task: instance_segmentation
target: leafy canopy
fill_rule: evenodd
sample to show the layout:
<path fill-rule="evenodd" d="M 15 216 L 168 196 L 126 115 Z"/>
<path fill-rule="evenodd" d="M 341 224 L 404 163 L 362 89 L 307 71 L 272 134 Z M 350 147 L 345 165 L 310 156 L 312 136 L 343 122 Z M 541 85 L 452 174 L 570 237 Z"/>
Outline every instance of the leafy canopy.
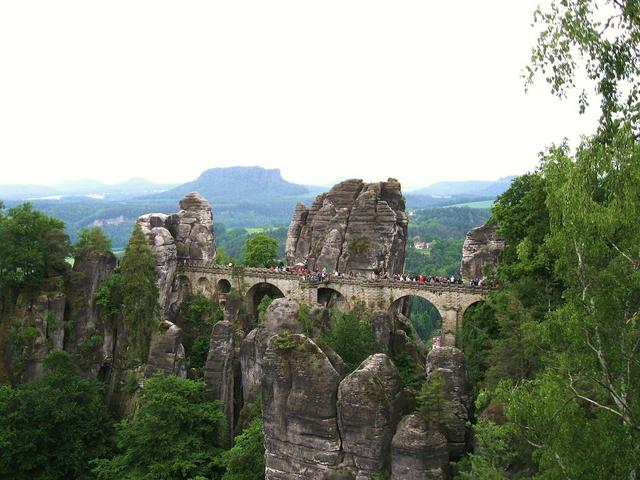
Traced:
<path fill-rule="evenodd" d="M 272 266 L 277 262 L 278 254 L 278 241 L 275 239 L 264 233 L 260 232 L 253 235 L 245 242 L 245 265 L 251 267 L 267 267 Z"/>
<path fill-rule="evenodd" d="M 206 400 L 203 382 L 178 378 L 172 375 L 156 374 L 145 382 L 140 398 L 139 408 L 132 419 L 123 420 L 116 427 L 116 440 L 119 452 L 110 459 L 95 460 L 94 472 L 99 480 L 185 480 L 200 476 L 207 478 L 217 478 L 221 440 L 226 428 L 223 414 L 218 403 Z"/>
<path fill-rule="evenodd" d="M 249 426 L 244 429 L 240 435 L 235 438 L 235 445 L 228 451 L 224 455 L 224 462 L 226 470 L 222 480 L 263 480 L 265 475 L 264 454 L 264 445 L 263 424 L 261 414 L 250 422 Z"/>
<path fill-rule="evenodd" d="M 155 275 L 155 259 L 146 238 L 139 225 L 136 226 L 132 234 L 121 263 L 121 278 L 123 313 L 123 319 L 127 332 L 129 360 L 135 363 L 144 363 L 148 357 L 149 344 L 151 336 L 158 324 L 158 297 L 159 293 Z"/>
<path fill-rule="evenodd" d="M 576 78 L 583 70 L 593 86 L 591 94 L 584 88 L 579 97 L 580 112 L 584 112 L 593 93 L 600 96 L 601 132 L 612 133 L 621 124 L 635 125 L 635 133 L 639 134 L 640 116 L 640 57 L 638 53 L 640 45 L 640 0 L 553 0 L 546 9 L 538 8 L 534 18 L 535 23 L 541 27 L 537 42 L 532 51 L 531 62 L 526 71 L 528 85 L 533 83 L 537 75 L 541 74 L 550 86 L 552 93 L 560 97 L 565 97 L 570 89 L 576 87 Z"/>
<path fill-rule="evenodd" d="M 33 209 L 29 202 L 8 210 L 5 214 L 0 215 L 0 288 L 3 292 L 14 291 L 36 291 L 42 288 L 48 278 L 65 274 L 69 268 L 66 259 L 70 252 L 70 245 L 69 238 L 64 231 L 64 223 L 56 219 L 47 216 Z"/>
<path fill-rule="evenodd" d="M 354 308 L 346 312 L 342 312 L 338 310 L 333 310 L 331 324 L 328 331 L 322 333 L 322 340 L 326 342 L 344 361 L 351 370 L 355 370 L 360 364 L 364 360 L 373 353 L 374 343 L 373 328 L 369 318 L 368 310 L 362 305 L 356 305 Z"/>
<path fill-rule="evenodd" d="M 71 478 L 89 478 L 89 461 L 93 458 L 106 455 L 109 451 L 112 424 L 103 400 L 104 386 L 95 380 L 82 377 L 69 354 L 63 351 L 54 351 L 45 359 L 46 375 L 41 379 L 13 387 L 0 385 L 0 478 L 26 478 L 42 480 L 61 480 Z"/>
<path fill-rule="evenodd" d="M 111 239 L 106 236 L 101 228 L 96 226 L 91 228 L 86 228 L 79 231 L 77 241 L 73 248 L 75 257 L 87 252 L 93 251 L 98 252 L 111 252 L 112 244 Z"/>

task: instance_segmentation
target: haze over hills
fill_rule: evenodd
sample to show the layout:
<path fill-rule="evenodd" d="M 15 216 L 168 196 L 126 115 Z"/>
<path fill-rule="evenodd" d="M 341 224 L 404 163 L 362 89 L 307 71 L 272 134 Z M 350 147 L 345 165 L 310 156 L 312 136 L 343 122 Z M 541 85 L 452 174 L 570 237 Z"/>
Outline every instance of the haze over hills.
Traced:
<path fill-rule="evenodd" d="M 438 182 L 417 190 L 413 190 L 409 192 L 412 195 L 449 196 L 471 195 L 495 197 L 506 191 L 516 176 L 507 176 L 494 181 L 480 181 L 476 180 L 466 181 L 448 181 Z"/>
<path fill-rule="evenodd" d="M 139 178 L 112 185 L 89 179 L 64 182 L 51 186 L 25 185 L 0 185 L 0 199 L 9 207 L 28 200 L 40 211 L 64 220 L 73 239 L 79 229 L 96 225 L 100 226 L 114 239 L 114 246 L 120 247 L 126 243 L 135 219 L 141 214 L 149 212 L 175 212 L 178 200 L 191 191 L 198 191 L 213 205 L 215 221 L 229 227 L 255 227 L 288 225 L 296 204 L 301 201 L 309 206 L 316 195 L 331 188 L 326 186 L 312 186 L 296 184 L 283 179 L 279 169 L 267 169 L 259 167 L 210 168 L 193 181 L 178 185 L 159 184 Z M 507 177 L 493 182 L 480 181 L 460 182 L 442 182 L 405 194 L 408 208 L 439 207 L 481 201 L 491 201 L 506 189 L 514 177 Z"/>
<path fill-rule="evenodd" d="M 142 178 L 133 178 L 126 181 L 114 184 L 107 184 L 95 179 L 83 179 L 61 182 L 51 186 L 37 185 L 4 184 L 0 186 L 0 200 L 26 200 L 45 199 L 49 197 L 90 196 L 114 200 L 120 200 L 160 192 L 172 188 L 176 184 L 161 184 L 152 182 Z"/>

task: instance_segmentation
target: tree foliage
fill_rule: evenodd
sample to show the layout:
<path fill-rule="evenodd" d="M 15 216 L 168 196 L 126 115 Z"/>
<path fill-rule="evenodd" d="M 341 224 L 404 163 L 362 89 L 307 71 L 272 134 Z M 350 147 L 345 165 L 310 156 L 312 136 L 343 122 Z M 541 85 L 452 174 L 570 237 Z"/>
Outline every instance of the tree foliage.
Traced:
<path fill-rule="evenodd" d="M 94 472 L 99 480 L 185 480 L 197 477 L 212 478 L 220 469 L 219 465 L 220 445 L 226 428 L 223 414 L 218 403 L 209 401 L 205 397 L 204 384 L 199 381 L 181 379 L 171 375 L 157 374 L 145 381 L 141 395 L 139 407 L 132 419 L 123 420 L 116 427 L 116 440 L 119 451 L 112 459 L 96 460 Z"/>
<path fill-rule="evenodd" d="M 64 230 L 64 225 L 61 221 L 47 216 L 33 209 L 29 203 L 25 203 L 9 210 L 4 214 L 0 216 L 0 290 L 7 292 L 29 291 L 34 292 L 44 287 L 48 278 L 65 274 L 69 268 L 66 259 L 70 251 L 70 241 Z"/>
<path fill-rule="evenodd" d="M 261 415 L 257 415 L 235 440 L 235 445 L 228 451 L 224 455 L 224 462 L 226 470 L 222 480 L 261 480 L 265 478 L 263 424 Z"/>
<path fill-rule="evenodd" d="M 245 258 L 244 262 L 246 266 L 253 267 L 268 267 L 276 264 L 278 256 L 278 241 L 265 233 L 259 232 L 248 238 L 245 243 Z"/>
<path fill-rule="evenodd" d="M 529 181 L 528 192 L 537 184 L 544 185 L 540 195 L 548 212 L 542 234 L 536 234 L 535 222 L 525 213 L 531 207 L 520 204 L 533 197 L 509 192 L 509 196 L 519 200 L 502 204 L 496 215 L 514 222 L 503 227 L 515 245 L 498 272 L 503 278 L 503 290 L 492 295 L 484 309 L 472 312 L 470 325 L 478 330 L 463 332 L 463 341 L 471 367 L 481 355 L 487 358 L 486 370 L 474 376 L 481 384 L 492 389 L 496 398 L 506 406 L 510 448 L 503 455 L 514 460 L 505 464 L 494 457 L 499 454 L 488 445 L 479 448 L 470 461 L 474 469 L 483 464 L 513 472 L 516 459 L 522 467 L 521 476 L 549 479 L 572 478 L 633 478 L 637 475 L 640 439 L 640 390 L 640 365 L 638 353 L 640 346 L 640 194 L 640 147 L 631 129 L 620 129 L 604 143 L 599 136 L 585 141 L 573 156 L 565 145 L 548 150 L 538 175 L 542 179 Z M 487 434 L 495 427 L 481 423 L 475 427 L 479 435 Z M 521 243 L 528 239 L 527 249 Z"/>
<path fill-rule="evenodd" d="M 417 405 L 416 412 L 427 425 L 443 427 L 446 423 L 447 418 L 450 410 L 450 403 L 447 399 L 445 389 L 445 381 L 441 374 L 434 372 L 429 380 L 424 382 L 416 396 L 416 401 Z"/>
<path fill-rule="evenodd" d="M 547 8 L 538 8 L 535 14 L 535 23 L 541 27 L 537 43 L 532 51 L 531 63 L 527 68 L 527 81 L 530 85 L 538 74 L 542 75 L 550 86 L 552 93 L 560 97 L 565 97 L 570 89 L 576 86 L 576 79 L 583 71 L 593 85 L 590 94 L 585 87 L 579 97 L 580 110 L 584 111 L 594 93 L 600 97 L 601 129 L 605 133 L 616 129 L 619 123 L 634 125 L 637 135 L 640 116 L 640 54 L 640 0 L 553 0 Z"/>
<path fill-rule="evenodd" d="M 112 244 L 111 239 L 106 236 L 101 228 L 96 226 L 91 228 L 86 228 L 79 231 L 77 240 L 73 248 L 75 258 L 76 257 L 88 251 L 105 252 L 111 252 Z"/>
<path fill-rule="evenodd" d="M 330 327 L 327 331 L 322 334 L 322 338 L 344 361 L 351 370 L 355 370 L 360 364 L 364 360 L 373 353 L 373 344 L 374 340 L 372 324 L 369 319 L 369 315 L 366 309 L 363 305 L 356 305 L 354 308 L 346 312 L 342 312 L 337 310 L 332 310 L 332 319 Z"/>
<path fill-rule="evenodd" d="M 123 320 L 127 331 L 127 335 L 129 360 L 135 363 L 144 363 L 148 355 L 149 344 L 151 336 L 158 324 L 158 288 L 155 276 L 155 259 L 146 238 L 139 225 L 136 225 L 122 260 L 121 265 Z"/>
<path fill-rule="evenodd" d="M 62 351 L 54 351 L 45 359 L 46 373 L 44 378 L 14 387 L 0 386 L 0 478 L 54 480 L 89 478 L 89 461 L 94 457 L 107 455 L 112 424 L 103 400 L 103 385 L 97 381 L 82 377 L 69 354 Z"/>

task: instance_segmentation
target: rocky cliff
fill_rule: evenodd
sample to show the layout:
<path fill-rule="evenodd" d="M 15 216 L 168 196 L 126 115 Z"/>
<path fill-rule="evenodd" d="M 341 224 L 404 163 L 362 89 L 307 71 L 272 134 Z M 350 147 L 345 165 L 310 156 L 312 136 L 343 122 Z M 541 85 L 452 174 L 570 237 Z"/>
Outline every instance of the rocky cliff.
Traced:
<path fill-rule="evenodd" d="M 286 258 L 290 266 L 302 261 L 311 271 L 325 268 L 329 271 L 336 270 L 343 273 L 354 272 L 388 271 L 393 274 L 403 271 L 408 221 L 400 184 L 396 179 L 390 179 L 384 182 L 366 184 L 361 180 L 348 180 L 335 185 L 329 192 L 318 195 L 310 208 L 298 203 L 289 228 L 286 245 Z"/>
<path fill-rule="evenodd" d="M 172 215 L 160 214 L 147 214 L 139 217 L 138 222 L 146 236 L 156 259 L 156 275 L 160 292 L 159 302 L 165 317 L 170 318 L 176 309 L 175 304 L 181 302 L 179 285 L 174 285 L 175 275 L 178 262 L 193 261 L 207 263 L 215 259 L 215 239 L 212 210 L 210 205 L 202 196 L 195 192 L 191 192 L 180 201 L 181 211 Z"/>
<path fill-rule="evenodd" d="M 473 229 L 467 233 L 463 246 L 461 266 L 461 272 L 463 279 L 468 280 L 480 279 L 484 276 L 482 270 L 485 265 L 496 265 L 505 246 L 505 240 L 497 234 L 497 225 L 486 224 Z"/>
<path fill-rule="evenodd" d="M 227 418 L 237 420 L 239 408 L 261 397 L 265 440 L 266 478 L 291 480 L 314 479 L 366 479 L 391 473 L 394 479 L 447 479 L 449 460 L 458 457 L 466 444 L 466 426 L 470 409 L 463 354 L 452 348 L 433 350 L 425 360 L 424 347 L 414 342 L 407 333 L 406 320 L 384 312 L 375 312 L 372 316 L 376 350 L 380 350 L 366 359 L 351 373 L 340 357 L 321 341 L 321 333 L 327 321 L 325 307 L 315 306 L 310 309 L 313 328 L 306 324 L 304 329 L 310 336 L 305 335 L 299 319 L 300 306 L 291 299 L 281 298 L 273 301 L 266 311 L 263 323 L 253 330 L 237 345 L 241 325 L 223 320 L 214 329 L 206 369 L 205 379 L 210 398 L 222 401 Z M 444 377 L 453 415 L 440 430 L 414 415 L 415 401 L 403 386 L 400 373 L 394 362 L 397 355 L 410 360 L 426 380 L 435 370 Z"/>

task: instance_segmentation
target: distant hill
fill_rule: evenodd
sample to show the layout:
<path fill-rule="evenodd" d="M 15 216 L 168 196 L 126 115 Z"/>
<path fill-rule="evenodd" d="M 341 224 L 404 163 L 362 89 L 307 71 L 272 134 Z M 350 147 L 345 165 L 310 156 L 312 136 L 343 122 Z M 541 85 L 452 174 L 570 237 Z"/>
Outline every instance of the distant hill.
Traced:
<path fill-rule="evenodd" d="M 196 180 L 186 183 L 148 198 L 179 199 L 190 192 L 197 191 L 213 204 L 246 203 L 261 202 L 266 199 L 283 200 L 283 197 L 302 197 L 309 196 L 312 192 L 308 187 L 286 181 L 282 177 L 279 169 L 267 169 L 260 167 L 230 167 L 226 168 L 211 168 L 202 173 Z"/>
<path fill-rule="evenodd" d="M 159 184 L 140 178 L 135 178 L 115 184 L 108 184 L 92 179 L 85 179 L 61 182 L 52 186 L 32 185 L 0 185 L 0 200 L 31 200 L 58 197 L 70 197 L 87 196 L 102 197 L 112 200 L 122 200 L 157 193 L 172 188 L 176 184 Z"/>
<path fill-rule="evenodd" d="M 481 181 L 477 180 L 471 181 L 452 181 L 438 182 L 426 187 L 416 190 L 410 192 L 411 195 L 424 195 L 438 197 L 465 196 L 468 197 L 494 197 L 499 195 L 508 189 L 511 183 L 517 176 L 507 176 L 494 181 Z"/>

